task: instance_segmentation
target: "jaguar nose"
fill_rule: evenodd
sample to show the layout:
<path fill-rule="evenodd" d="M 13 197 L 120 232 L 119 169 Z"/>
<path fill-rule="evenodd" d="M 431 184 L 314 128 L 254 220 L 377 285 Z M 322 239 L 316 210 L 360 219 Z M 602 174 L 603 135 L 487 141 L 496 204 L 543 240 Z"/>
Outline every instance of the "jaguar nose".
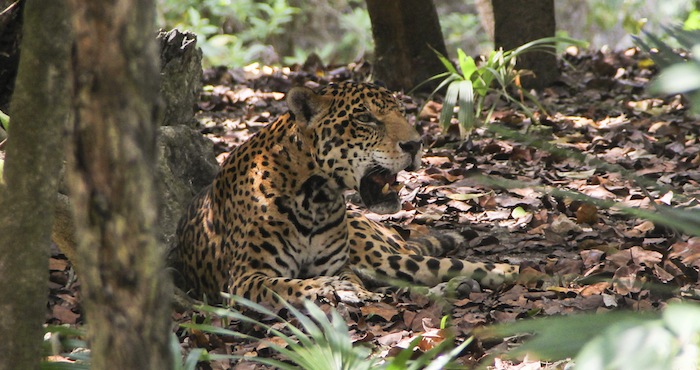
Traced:
<path fill-rule="evenodd" d="M 406 142 L 401 142 L 399 143 L 399 147 L 404 151 L 408 153 L 413 157 L 415 157 L 422 147 L 422 141 L 404 141 Z"/>
<path fill-rule="evenodd" d="M 405 169 L 408 171 L 413 171 L 419 168 L 420 164 L 420 151 L 422 147 L 422 142 L 418 140 L 419 141 L 410 141 L 400 142 L 399 145 L 402 150 L 410 154 L 411 162 Z"/>

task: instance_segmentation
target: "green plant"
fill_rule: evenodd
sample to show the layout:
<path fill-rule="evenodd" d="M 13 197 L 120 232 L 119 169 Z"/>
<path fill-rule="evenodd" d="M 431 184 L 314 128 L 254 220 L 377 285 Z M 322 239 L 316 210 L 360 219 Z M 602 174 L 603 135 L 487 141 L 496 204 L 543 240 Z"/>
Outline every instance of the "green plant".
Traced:
<path fill-rule="evenodd" d="M 170 343 L 172 356 L 173 370 L 196 370 L 198 362 L 213 360 L 212 356 L 209 355 L 205 349 L 197 348 L 190 351 L 183 361 L 180 354 L 180 344 L 176 335 L 172 333 Z"/>
<path fill-rule="evenodd" d="M 280 345 L 272 341 L 266 343 L 271 349 L 284 357 L 288 361 L 282 361 L 270 358 L 233 356 L 217 356 L 212 358 L 243 359 L 282 369 L 304 369 L 315 370 L 350 369 L 354 370 L 371 369 L 389 369 L 393 370 L 406 369 L 423 369 L 434 370 L 448 368 L 453 359 L 460 354 L 470 342 L 469 340 L 450 350 L 451 340 L 445 340 L 438 345 L 415 358 L 413 349 L 422 338 L 415 338 L 407 349 L 403 350 L 394 358 L 382 360 L 371 356 L 372 351 L 369 347 L 353 346 L 345 320 L 333 309 L 328 315 L 310 301 L 304 303 L 304 312 L 286 303 L 287 308 L 301 328 L 262 306 L 251 301 L 235 297 L 235 302 L 242 307 L 273 318 L 282 324 L 291 335 L 286 334 L 274 326 L 255 320 L 233 308 L 226 309 L 203 305 L 196 308 L 208 315 L 215 315 L 228 320 L 239 320 L 244 323 L 252 324 L 263 328 L 269 333 L 283 341 L 286 345 Z M 230 336 L 257 341 L 266 341 L 239 332 L 207 324 L 197 324 L 190 323 L 180 325 L 188 329 L 195 329 L 210 333 Z M 205 352 L 199 351 L 196 356 L 200 356 L 200 360 L 209 356 Z"/>
<path fill-rule="evenodd" d="M 487 327 L 477 332 L 477 336 L 502 338 L 524 333 L 533 333 L 532 337 L 521 346 L 507 354 L 508 357 L 516 357 L 529 353 L 535 354 L 543 359 L 553 360 L 573 358 L 577 370 L 613 369 L 625 370 L 640 369 L 658 370 L 673 369 L 697 369 L 700 364 L 700 307 L 695 304 L 672 304 L 662 313 L 613 312 L 605 314 L 588 314 L 527 320 Z"/>
<path fill-rule="evenodd" d="M 525 96 L 543 110 L 536 97 L 520 86 L 518 81 L 525 71 L 516 69 L 517 59 L 522 53 L 537 51 L 547 51 L 552 52 L 555 48 L 556 43 L 567 43 L 582 46 L 586 44 L 581 41 L 565 37 L 549 37 L 532 41 L 512 50 L 505 51 L 501 49 L 491 52 L 488 57 L 477 64 L 477 61 L 462 50 L 458 49 L 457 67 L 446 57 L 435 51 L 447 71 L 434 76 L 424 82 L 442 79 L 442 81 L 432 93 L 428 100 L 437 92 L 447 87 L 444 99 L 440 121 L 445 129 L 450 125 L 454 112 L 454 108 L 458 107 L 457 117 L 462 138 L 467 137 L 475 125 L 484 108 L 486 96 L 490 93 L 496 94 L 497 98 L 489 108 L 485 118 L 487 123 L 496 106 L 496 100 L 503 98 L 519 106 L 528 116 L 533 117 L 530 109 L 523 103 L 508 92 L 509 87 L 515 87 L 521 96 Z"/>
<path fill-rule="evenodd" d="M 644 38 L 640 37 L 633 37 L 634 41 L 640 48 L 648 53 L 656 65 L 660 68 L 661 72 L 650 86 L 652 92 L 667 94 L 685 94 L 690 101 L 692 110 L 696 114 L 700 113 L 700 40 L 700 29 L 685 29 L 680 26 L 664 28 L 665 34 L 677 43 L 685 50 L 689 51 L 688 55 L 683 55 L 678 51 L 673 49 L 669 44 L 653 34 L 643 31 Z"/>

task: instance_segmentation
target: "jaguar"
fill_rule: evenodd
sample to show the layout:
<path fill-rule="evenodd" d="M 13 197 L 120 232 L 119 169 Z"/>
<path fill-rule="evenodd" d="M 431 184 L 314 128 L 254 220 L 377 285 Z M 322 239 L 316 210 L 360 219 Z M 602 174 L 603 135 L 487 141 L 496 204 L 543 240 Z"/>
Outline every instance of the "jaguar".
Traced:
<path fill-rule="evenodd" d="M 306 87 L 294 87 L 286 94 L 287 112 L 230 152 L 212 183 L 196 196 L 179 222 L 175 250 L 185 290 L 198 297 L 206 296 L 209 302 L 222 302 L 221 291 L 257 302 L 280 306 L 282 299 L 297 305 L 305 299 L 317 300 L 325 298 L 354 302 L 379 299 L 378 294 L 365 287 L 367 282 L 401 280 L 414 284 L 433 286 L 455 277 L 474 279 L 484 286 L 493 288 L 516 279 L 519 267 L 509 264 L 474 262 L 446 257 L 436 257 L 448 246 L 462 242 L 458 233 L 440 233 L 432 244 L 422 239 L 404 241 L 399 233 L 358 213 L 346 210 L 345 190 L 356 190 L 369 211 L 382 214 L 397 212 L 401 207 L 397 179 L 398 172 L 416 170 L 421 164 L 422 142 L 419 134 L 406 118 L 402 103 L 386 88 L 370 83 L 343 82 L 328 85 L 316 91 Z"/>

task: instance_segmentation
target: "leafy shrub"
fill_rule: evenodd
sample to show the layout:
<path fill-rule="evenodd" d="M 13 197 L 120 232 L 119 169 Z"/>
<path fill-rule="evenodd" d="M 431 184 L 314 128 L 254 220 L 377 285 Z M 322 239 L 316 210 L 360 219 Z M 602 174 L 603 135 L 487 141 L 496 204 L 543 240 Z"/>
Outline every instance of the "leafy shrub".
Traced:
<path fill-rule="evenodd" d="M 415 358 L 413 350 L 421 338 L 417 338 L 394 358 L 381 359 L 371 357 L 371 349 L 366 347 L 353 346 L 345 320 L 334 310 L 329 312 L 330 319 L 320 308 L 310 301 L 304 303 L 304 313 L 287 303 L 287 309 L 299 324 L 301 328 L 262 306 L 248 300 L 236 297 L 235 302 L 243 307 L 273 318 L 282 323 L 287 331 L 292 332 L 291 336 L 271 325 L 255 320 L 235 309 L 218 308 L 209 306 L 199 306 L 199 310 L 209 315 L 215 315 L 228 320 L 236 320 L 264 328 L 267 332 L 282 340 L 285 345 L 280 345 L 272 341 L 266 343 L 268 347 L 282 356 L 288 361 L 282 361 L 270 358 L 235 356 L 209 356 L 203 351 L 198 352 L 200 361 L 215 359 L 243 359 L 283 369 L 331 370 L 336 369 L 346 369 L 361 370 L 365 369 L 414 370 L 420 369 L 433 370 L 448 368 L 454 358 L 458 356 L 470 342 L 469 340 L 454 348 L 450 349 L 452 341 L 446 340 Z M 236 331 L 207 324 L 181 324 L 184 328 L 256 341 L 266 341 Z"/>
<path fill-rule="evenodd" d="M 194 3 L 181 0 L 160 0 L 159 5 L 161 16 L 160 23 L 169 28 L 187 29 L 196 33 L 203 52 L 206 66 L 223 65 L 238 67 L 255 62 L 274 64 L 282 62 L 286 64 L 303 63 L 313 51 L 325 61 L 343 62 L 360 59 L 373 50 L 370 19 L 362 0 L 326 0 L 315 3 L 313 7 L 298 8 L 290 5 L 291 0 L 199 0 Z"/>
<path fill-rule="evenodd" d="M 458 54 L 457 67 L 453 66 L 450 60 L 436 51 L 439 58 L 447 71 L 432 77 L 425 82 L 442 79 L 442 81 L 430 96 L 447 86 L 440 121 L 445 129 L 450 125 L 454 112 L 454 108 L 458 107 L 457 117 L 459 122 L 460 134 L 464 138 L 471 132 L 484 109 L 485 97 L 492 92 L 498 97 L 488 109 L 485 119 L 487 123 L 496 106 L 498 99 L 502 98 L 519 106 L 528 116 L 532 116 L 530 109 L 519 100 L 509 93 L 508 88 L 515 87 L 520 95 L 526 97 L 544 111 L 535 96 L 531 94 L 520 86 L 519 79 L 526 71 L 516 69 L 517 57 L 527 52 L 538 51 L 547 51 L 552 52 L 555 48 L 556 43 L 566 43 L 584 46 L 583 42 L 569 38 L 559 36 L 539 39 L 527 43 L 517 48 L 506 51 L 500 49 L 492 52 L 478 64 L 476 60 L 458 48 Z"/>
<path fill-rule="evenodd" d="M 651 370 L 682 369 L 686 370 L 697 369 L 700 364 L 700 306 L 693 304 L 671 304 L 662 314 L 642 314 L 634 312 L 615 312 L 604 314 L 573 315 L 566 317 L 554 317 L 521 321 L 514 323 L 502 324 L 482 329 L 476 336 L 503 338 L 522 333 L 534 333 L 532 337 L 507 356 L 516 357 L 529 353 L 535 354 L 544 359 L 552 360 L 574 358 L 575 370 L 615 369 L 622 370 L 646 369 Z"/>
<path fill-rule="evenodd" d="M 267 42 L 272 38 L 284 32 L 284 26 L 292 21 L 292 16 L 300 10 L 289 5 L 286 0 L 269 0 L 265 1 L 243 0 L 199 0 L 198 4 L 193 5 L 177 0 L 164 0 L 159 5 L 164 18 L 162 22 L 168 26 L 192 31 L 198 35 L 198 44 L 202 48 L 206 64 L 211 65 L 226 65 L 241 66 L 260 60 L 269 63 L 274 62 L 276 58 Z"/>

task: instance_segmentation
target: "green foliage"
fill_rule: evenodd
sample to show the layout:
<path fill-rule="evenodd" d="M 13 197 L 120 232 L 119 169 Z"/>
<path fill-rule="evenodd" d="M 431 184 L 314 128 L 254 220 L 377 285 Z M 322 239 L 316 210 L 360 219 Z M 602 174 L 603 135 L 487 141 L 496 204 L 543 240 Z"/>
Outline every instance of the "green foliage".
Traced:
<path fill-rule="evenodd" d="M 172 362 L 174 366 L 173 370 L 196 370 L 198 362 L 212 360 L 205 349 L 197 348 L 190 351 L 183 362 L 180 355 L 180 343 L 177 337 L 173 334 L 170 341 L 171 353 L 173 357 Z"/>
<path fill-rule="evenodd" d="M 197 308 L 202 312 L 229 320 L 239 320 L 244 323 L 251 324 L 264 328 L 267 332 L 282 340 L 287 346 L 280 345 L 274 342 L 266 342 L 267 346 L 284 357 L 288 361 L 281 361 L 273 358 L 213 355 L 209 355 L 204 351 L 197 352 L 193 357 L 199 357 L 200 361 L 214 359 L 243 359 L 282 369 L 295 369 L 322 370 L 345 369 L 359 370 L 366 369 L 389 369 L 393 370 L 406 369 L 425 369 L 434 370 L 448 368 L 454 358 L 458 356 L 471 341 L 466 341 L 459 346 L 448 351 L 452 341 L 446 340 L 415 359 L 413 349 L 422 338 L 416 338 L 407 349 L 403 350 L 396 357 L 384 360 L 371 357 L 372 352 L 370 348 L 359 346 L 353 346 L 345 320 L 333 309 L 328 315 L 312 302 L 304 302 L 304 313 L 289 304 L 285 305 L 301 328 L 264 307 L 248 300 L 236 297 L 235 302 L 245 308 L 273 318 L 282 323 L 285 329 L 293 335 L 288 335 L 272 326 L 251 318 L 237 310 L 213 307 L 204 305 Z M 265 341 L 239 332 L 205 323 L 201 324 L 188 323 L 181 326 L 188 329 L 195 329 L 210 333 L 257 341 Z"/>
<path fill-rule="evenodd" d="M 663 41 L 657 36 L 647 32 L 643 32 L 644 37 L 634 37 L 635 43 L 643 50 L 649 53 L 653 61 L 662 71 L 650 86 L 652 92 L 667 94 L 685 94 L 690 101 L 692 110 L 696 114 L 700 113 L 700 29 L 686 29 L 678 26 L 664 29 L 667 36 L 676 42 L 684 49 L 690 52 L 687 57 L 672 48 L 668 43 Z"/>
<path fill-rule="evenodd" d="M 198 0 L 194 2 L 181 0 L 160 0 L 161 23 L 168 27 L 194 31 L 198 36 L 198 45 L 202 48 L 206 66 L 223 65 L 239 67 L 255 62 L 274 64 L 281 62 L 286 64 L 303 63 L 313 51 L 325 61 L 343 61 L 360 59 L 373 48 L 370 19 L 362 1 L 353 0 L 345 1 L 321 1 L 313 7 L 298 8 L 291 6 L 289 0 Z"/>
<path fill-rule="evenodd" d="M 304 62 L 313 51 L 324 61 L 336 62 L 355 61 L 362 59 L 366 55 L 372 53 L 374 44 L 371 32 L 371 23 L 369 15 L 365 8 L 357 5 L 352 4 L 343 12 L 338 12 L 334 14 L 338 30 L 340 34 L 336 40 L 325 42 L 312 48 L 304 48 L 296 47 L 293 51 L 294 54 L 283 58 L 283 62 L 288 65 L 305 63 Z M 301 14 L 302 17 L 308 17 L 313 15 L 307 14 Z"/>
<path fill-rule="evenodd" d="M 269 0 L 265 1 L 243 0 L 199 0 L 194 6 L 189 2 L 183 2 L 179 0 L 163 0 L 159 5 L 164 18 L 163 22 L 168 26 L 191 31 L 198 35 L 198 44 L 202 49 L 207 65 L 227 65 L 242 66 L 258 60 L 265 59 L 269 49 L 268 40 L 284 32 L 284 26 L 292 21 L 292 16 L 299 12 L 298 8 L 289 6 L 286 0 Z"/>
<path fill-rule="evenodd" d="M 85 333 L 82 330 L 65 326 L 47 326 L 45 329 L 44 351 L 45 355 L 62 356 L 76 362 L 51 362 L 45 361 L 41 363 L 40 369 L 45 370 L 86 370 L 90 368 L 89 354 L 85 352 L 72 353 L 68 352 L 76 349 L 87 348 L 86 342 L 82 339 Z"/>
<path fill-rule="evenodd" d="M 494 48 L 488 33 L 482 27 L 477 12 L 469 9 L 459 9 L 463 11 L 452 11 L 447 9 L 439 15 L 441 29 L 444 37 L 445 44 L 448 50 L 454 50 L 458 48 L 465 50 L 469 50 L 473 53 L 477 53 L 482 52 L 487 53 Z M 457 6 L 457 4 L 440 4 L 436 2 L 438 8 L 451 6 Z"/>
<path fill-rule="evenodd" d="M 649 32 L 642 30 L 641 33 L 644 37 L 632 36 L 635 43 L 644 51 L 648 53 L 655 64 L 662 69 L 670 67 L 671 65 L 685 62 L 685 59 L 668 43 L 662 40 L 662 38 Z M 685 31 L 678 27 L 664 28 L 665 33 L 670 35 L 679 42 L 682 47 L 688 50 L 692 48 L 695 42 L 693 39 L 695 31 Z"/>
<path fill-rule="evenodd" d="M 477 336 L 502 338 L 524 333 L 533 333 L 534 336 L 508 355 L 515 357 L 532 352 L 541 358 L 552 360 L 573 358 L 577 370 L 616 369 L 622 370 L 645 369 L 653 370 L 678 369 L 697 369 L 700 364 L 700 308 L 697 304 L 672 304 L 661 314 L 626 312 L 615 312 L 604 314 L 591 314 L 544 318 L 497 325 L 481 330 Z"/>
<path fill-rule="evenodd" d="M 363 0 L 320 0 L 307 7 L 304 2 L 289 0 L 158 0 L 159 24 L 166 28 L 178 27 L 190 29 L 202 26 L 191 21 L 190 7 L 199 14 L 199 18 L 208 20 L 208 25 L 217 28 L 214 33 L 199 34 L 199 45 L 205 45 L 205 60 L 208 65 L 221 64 L 240 66 L 256 61 L 267 63 L 283 62 L 287 64 L 303 62 L 310 53 L 315 52 L 326 62 L 345 63 L 370 54 L 373 49 L 369 17 Z M 643 23 L 647 29 L 658 30 L 660 22 L 666 22 L 670 19 L 684 19 L 693 6 L 686 0 L 593 0 L 586 2 L 563 2 L 557 4 L 558 15 L 581 14 L 559 26 L 582 39 L 591 40 L 599 47 L 606 43 L 618 48 L 626 43 L 625 30 L 635 33 Z M 487 53 L 493 46 L 487 33 L 483 30 L 473 4 L 461 2 L 436 2 L 442 30 L 449 51 L 459 47 L 472 53 Z"/>
<path fill-rule="evenodd" d="M 657 32 L 664 23 L 668 24 L 670 19 L 682 20 L 692 8 L 691 1 L 683 0 L 590 0 L 585 3 L 582 14 L 585 29 L 579 30 L 589 39 L 603 39 L 603 43 L 615 47 L 626 47 L 625 42 L 614 45 L 620 40 L 626 38 L 626 34 L 638 34 L 642 26 Z M 576 20 L 571 20 L 566 23 L 576 23 Z M 601 43 L 595 47 L 602 47 Z M 562 6 L 564 12 L 566 6 Z M 561 25 L 567 27 L 565 23 Z"/>
<path fill-rule="evenodd" d="M 524 53 L 536 51 L 545 51 L 552 52 L 555 48 L 556 43 L 565 43 L 584 46 L 584 42 L 569 38 L 557 36 L 534 40 L 514 49 L 506 51 L 501 49 L 491 52 L 488 57 L 478 62 L 460 49 L 456 50 L 458 54 L 457 67 L 453 66 L 452 62 L 440 53 L 435 51 L 447 71 L 432 77 L 425 82 L 442 79 L 442 81 L 433 92 L 430 97 L 443 88 L 447 87 L 440 118 L 441 123 L 445 129 L 450 125 L 454 112 L 454 108 L 458 107 L 457 117 L 460 129 L 460 134 L 464 138 L 470 134 L 485 107 L 486 96 L 491 93 L 497 96 L 489 108 L 484 121 L 488 122 L 496 106 L 497 99 L 502 98 L 519 106 L 530 118 L 533 114 L 528 107 L 509 93 L 508 88 L 515 87 L 520 95 L 526 97 L 544 111 L 535 97 L 517 83 L 525 71 L 516 69 L 517 58 Z"/>
<path fill-rule="evenodd" d="M 82 330 L 65 326 L 47 326 L 44 347 L 45 354 L 58 355 L 76 361 L 74 362 L 53 362 L 45 361 L 41 363 L 40 370 L 86 370 L 90 369 L 90 361 L 89 352 L 85 352 L 81 354 L 67 353 L 63 353 L 64 351 L 82 348 L 87 348 L 87 343 L 81 339 L 85 335 Z M 205 349 L 192 349 L 183 362 L 180 353 L 180 344 L 175 334 L 172 334 L 170 344 L 173 357 L 174 370 L 196 370 L 198 361 L 206 361 L 219 359 L 217 356 L 209 355 Z"/>
<path fill-rule="evenodd" d="M 6 114 L 4 112 L 0 111 L 0 129 L 1 127 L 4 131 L 8 131 L 9 127 L 9 125 L 10 117 Z"/>
<path fill-rule="evenodd" d="M 693 59 L 683 63 L 674 64 L 663 71 L 654 82 L 651 86 L 652 91 L 668 94 L 674 94 L 679 93 L 687 95 L 690 101 L 693 112 L 697 114 L 700 113 L 700 45 L 693 50 Z"/>
<path fill-rule="evenodd" d="M 683 29 L 688 30 L 696 30 L 700 29 L 700 10 L 695 9 L 690 12 L 683 25 Z"/>

